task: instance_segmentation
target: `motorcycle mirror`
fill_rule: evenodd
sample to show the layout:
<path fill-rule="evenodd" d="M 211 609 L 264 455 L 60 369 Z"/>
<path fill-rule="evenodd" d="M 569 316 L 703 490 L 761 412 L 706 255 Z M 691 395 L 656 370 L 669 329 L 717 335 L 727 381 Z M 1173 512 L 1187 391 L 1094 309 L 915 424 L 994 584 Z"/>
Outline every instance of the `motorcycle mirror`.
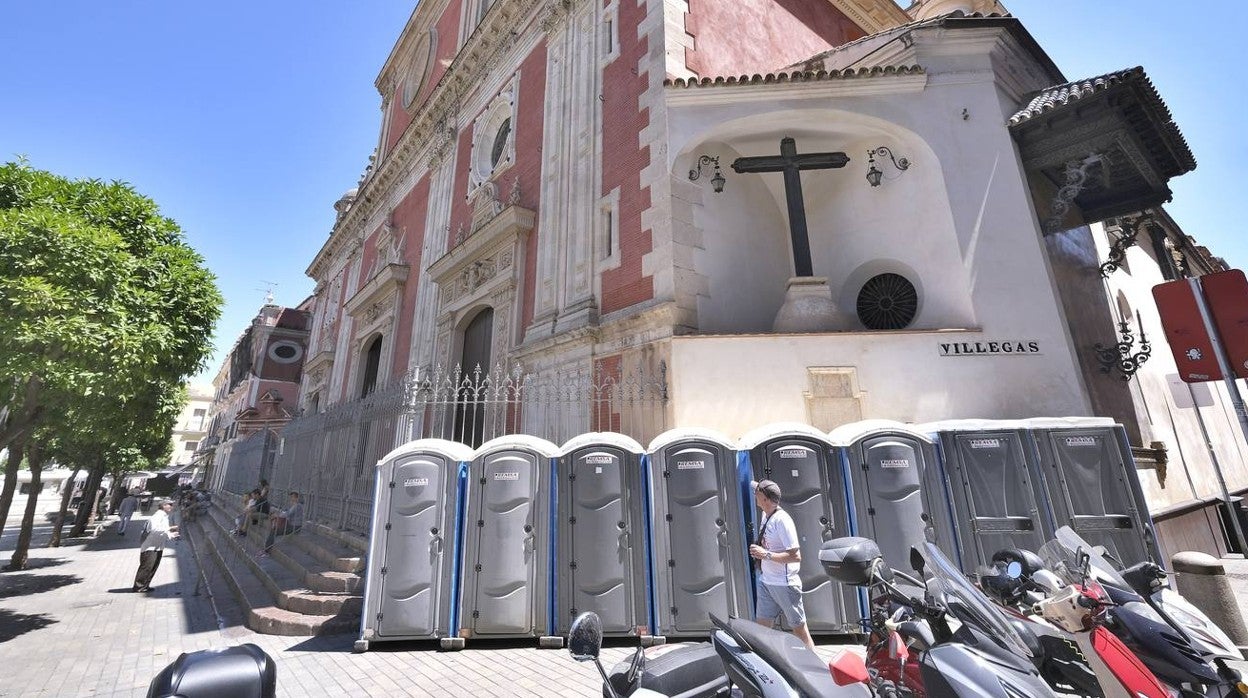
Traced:
<path fill-rule="evenodd" d="M 581 662 L 598 660 L 602 644 L 602 627 L 600 619 L 595 612 L 586 612 L 581 614 L 573 621 L 569 635 L 569 651 L 573 659 Z"/>
<path fill-rule="evenodd" d="M 912 547 L 910 553 L 910 564 L 913 570 L 918 573 L 921 577 L 925 577 L 924 571 L 925 567 L 925 560 L 921 552 L 916 547 Z"/>
<path fill-rule="evenodd" d="M 1022 564 L 1018 561 L 1011 561 L 1006 568 L 1006 574 L 1012 579 L 1019 579 L 1022 575 Z"/>

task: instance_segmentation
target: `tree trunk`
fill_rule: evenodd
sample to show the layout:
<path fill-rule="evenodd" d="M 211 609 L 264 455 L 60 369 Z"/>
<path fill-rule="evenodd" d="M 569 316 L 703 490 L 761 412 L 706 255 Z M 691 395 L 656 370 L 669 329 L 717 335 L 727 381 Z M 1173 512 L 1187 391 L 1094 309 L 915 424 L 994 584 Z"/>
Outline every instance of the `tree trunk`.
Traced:
<path fill-rule="evenodd" d="M 33 532 L 33 528 L 39 494 L 42 486 L 41 475 L 43 464 L 43 459 L 41 451 L 37 444 L 31 444 L 30 452 L 31 489 L 27 501 L 15 550 L 7 569 L 11 571 L 23 570 L 27 568 L 28 552 Z"/>
<path fill-rule="evenodd" d="M 89 523 L 94 505 L 105 468 L 100 463 L 92 466 L 85 484 L 81 500 L 87 506 L 80 506 L 74 525 L 69 533 L 69 537 L 79 537 L 84 535 L 86 527 Z"/>
<path fill-rule="evenodd" d="M 2 535 L 17 487 L 18 470 L 24 453 L 24 442 L 18 441 L 10 447 L 5 468 L 5 476 L 3 488 L 0 492 L 0 535 Z"/>
<path fill-rule="evenodd" d="M 60 506 L 58 514 L 56 518 L 52 536 L 47 547 L 59 547 L 61 542 L 62 532 L 67 513 L 68 506 L 74 490 L 73 485 L 77 471 L 76 469 L 71 472 L 70 476 L 64 483 Z"/>
<path fill-rule="evenodd" d="M 15 412 L 9 412 L 4 421 L 0 422 L 0 448 L 11 447 L 15 444 L 25 439 L 42 415 L 43 409 L 38 400 L 43 383 L 39 377 L 33 376 L 28 379 L 23 391 L 22 408 Z"/>

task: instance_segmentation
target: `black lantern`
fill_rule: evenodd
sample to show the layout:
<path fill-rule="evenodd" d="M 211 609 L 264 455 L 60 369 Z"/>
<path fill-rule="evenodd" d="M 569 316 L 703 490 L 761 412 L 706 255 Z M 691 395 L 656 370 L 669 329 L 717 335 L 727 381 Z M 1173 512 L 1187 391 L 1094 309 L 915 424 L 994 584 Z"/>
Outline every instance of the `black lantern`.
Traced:
<path fill-rule="evenodd" d="M 710 182 L 715 193 L 722 193 L 726 181 L 720 168 L 718 155 L 714 157 L 707 155 L 701 155 L 698 160 L 696 169 L 691 169 L 689 173 L 689 178 L 692 182 L 698 180 L 702 175 L 702 167 L 705 165 L 714 165 L 714 170 Z"/>
<path fill-rule="evenodd" d="M 896 158 L 890 148 L 884 146 L 880 146 L 868 151 L 868 171 L 866 174 L 866 178 L 871 187 L 877 187 L 881 185 L 883 178 L 883 172 L 876 167 L 875 157 L 878 153 L 881 157 L 887 156 L 894 166 L 899 172 L 907 170 L 911 164 L 906 157 Z"/>

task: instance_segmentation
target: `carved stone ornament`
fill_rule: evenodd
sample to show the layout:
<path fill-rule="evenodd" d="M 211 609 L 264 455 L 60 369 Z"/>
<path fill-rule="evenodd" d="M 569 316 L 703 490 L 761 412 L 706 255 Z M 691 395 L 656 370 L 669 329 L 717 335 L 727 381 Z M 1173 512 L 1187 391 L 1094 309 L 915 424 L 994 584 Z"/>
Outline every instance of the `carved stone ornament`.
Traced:
<path fill-rule="evenodd" d="M 545 33 L 551 33 L 562 27 L 573 6 L 573 0 L 549 0 L 542 12 L 542 16 L 539 23 L 541 30 Z"/>

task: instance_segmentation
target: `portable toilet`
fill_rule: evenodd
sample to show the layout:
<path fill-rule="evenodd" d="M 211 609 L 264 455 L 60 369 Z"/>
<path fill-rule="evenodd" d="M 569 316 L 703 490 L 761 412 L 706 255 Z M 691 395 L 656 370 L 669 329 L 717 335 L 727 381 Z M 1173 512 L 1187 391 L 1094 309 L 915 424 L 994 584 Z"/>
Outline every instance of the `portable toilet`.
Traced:
<path fill-rule="evenodd" d="M 856 590 L 831 581 L 819 560 L 819 552 L 824 541 L 853 534 L 843 469 L 825 433 L 802 423 L 777 423 L 756 429 L 744 435 L 738 443 L 738 462 L 750 472 L 749 480 L 774 480 L 782 492 L 781 506 L 792 518 L 799 537 L 802 560 L 799 573 L 808 629 L 813 633 L 838 633 L 857 630 L 860 616 Z M 755 542 L 763 513 L 757 507 L 752 493 L 747 489 L 743 492 L 749 543 Z"/>
<path fill-rule="evenodd" d="M 376 466 L 375 488 L 360 634 L 355 651 L 367 651 L 370 641 L 446 638 L 454 633 L 453 604 L 458 591 L 462 506 L 460 495 L 473 450 L 463 444 L 439 439 L 424 439 L 404 444 L 382 458 Z"/>
<path fill-rule="evenodd" d="M 916 427 L 917 431 L 935 436 L 947 478 L 948 494 L 957 543 L 959 564 L 964 572 L 974 573 L 978 567 L 989 563 L 994 552 L 1007 548 L 1022 548 L 1036 552 L 1047 540 L 1047 516 L 1033 483 L 1037 476 L 1036 457 L 1028 431 L 1021 421 L 968 420 L 939 421 Z"/>
<path fill-rule="evenodd" d="M 464 527 L 464 556 L 458 634 L 462 639 L 539 637 L 542 646 L 562 646 L 562 638 L 556 636 L 552 588 L 555 567 L 554 526 L 558 447 L 540 438 L 524 435 L 509 435 L 488 441 L 473 453 L 466 483 Z"/>
<path fill-rule="evenodd" d="M 910 426 L 890 420 L 866 420 L 843 425 L 830 432 L 829 438 L 850 477 L 856 535 L 870 538 L 877 543 L 887 563 L 895 569 L 910 570 L 910 550 L 913 546 L 921 550 L 925 541 L 934 542 L 953 557 L 957 549 L 951 513 L 947 503 L 944 477 L 937 458 L 935 441 Z"/>
<path fill-rule="evenodd" d="M 1124 429 L 1110 418 L 1069 417 L 1065 418 L 1036 418 L 1023 421 L 1034 440 L 1039 460 L 1041 498 L 1046 501 L 1053 519 L 1051 532 L 1062 525 L 1068 525 L 1092 544 L 1105 546 L 1114 556 L 1128 565 L 1147 560 L 1164 561 L 1158 550 L 1155 534 Z"/>
<path fill-rule="evenodd" d="M 633 439 L 617 433 L 588 433 L 569 440 L 561 449 L 558 483 L 556 617 L 559 634 L 567 634 L 573 619 L 581 612 L 593 611 L 600 617 L 604 635 L 650 637 L 648 586 L 647 503 L 643 468 L 644 448 Z"/>
<path fill-rule="evenodd" d="M 670 430 L 656 437 L 649 446 L 649 464 L 653 525 L 651 529 L 655 582 L 655 632 L 658 637 L 696 635 L 707 636 L 712 628 L 708 615 L 747 617 L 750 612 L 750 578 L 740 490 L 749 483 L 739 478 L 733 445 L 723 435 L 708 430 L 683 428 Z"/>

